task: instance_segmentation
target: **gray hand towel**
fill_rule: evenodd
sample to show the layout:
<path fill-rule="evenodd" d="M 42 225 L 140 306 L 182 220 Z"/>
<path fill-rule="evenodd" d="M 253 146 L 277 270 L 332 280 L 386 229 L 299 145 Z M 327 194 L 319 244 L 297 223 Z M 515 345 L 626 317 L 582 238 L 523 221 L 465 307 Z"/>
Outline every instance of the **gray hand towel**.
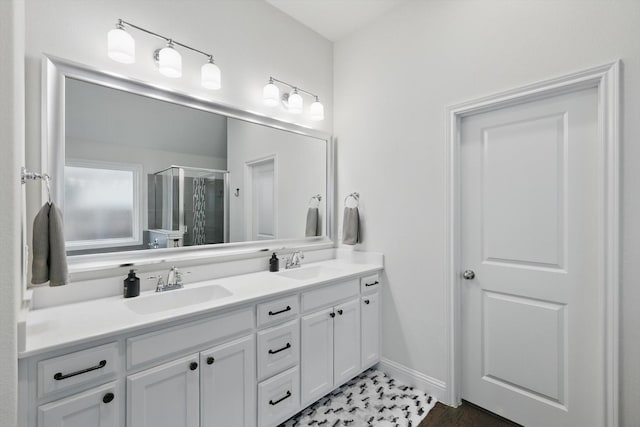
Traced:
<path fill-rule="evenodd" d="M 34 220 L 33 231 L 33 251 L 32 284 L 41 284 L 49 281 L 49 286 L 60 286 L 68 283 L 68 270 L 66 256 L 63 219 L 61 211 L 53 204 L 46 203 L 41 209 Z"/>
<path fill-rule="evenodd" d="M 309 207 L 307 212 L 306 223 L 306 227 L 305 236 L 307 237 L 318 236 L 319 209 L 316 207 Z"/>
<path fill-rule="evenodd" d="M 357 207 L 351 208 L 345 207 L 344 211 L 343 222 L 343 244 L 354 245 L 361 242 L 360 236 L 359 212 Z"/>
<path fill-rule="evenodd" d="M 33 238 L 32 251 L 33 255 L 32 270 L 32 284 L 41 284 L 49 281 L 49 269 L 48 265 L 49 249 L 49 213 L 51 205 L 46 202 L 35 217 L 33 225 Z"/>

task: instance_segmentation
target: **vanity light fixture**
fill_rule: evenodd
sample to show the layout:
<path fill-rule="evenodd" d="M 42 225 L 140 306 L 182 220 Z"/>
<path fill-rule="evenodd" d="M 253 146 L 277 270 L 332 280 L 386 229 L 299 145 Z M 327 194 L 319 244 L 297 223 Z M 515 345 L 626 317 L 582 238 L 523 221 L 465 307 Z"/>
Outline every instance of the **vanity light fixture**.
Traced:
<path fill-rule="evenodd" d="M 302 114 L 303 110 L 303 101 L 302 96 L 298 93 L 298 89 L 294 87 L 293 91 L 288 94 L 287 100 L 288 112 L 295 114 Z"/>
<path fill-rule="evenodd" d="M 155 59 L 160 73 L 171 78 L 178 78 L 182 76 L 182 58 L 179 52 L 175 50 L 173 42 L 170 40 L 165 48 L 159 49 L 154 52 L 154 59 Z"/>
<path fill-rule="evenodd" d="M 159 49 L 154 52 L 154 57 L 160 73 L 168 77 L 174 78 L 178 78 L 182 76 L 182 55 L 176 50 L 176 46 L 187 49 L 207 57 L 207 61 L 201 68 L 201 83 L 204 88 L 217 90 L 221 88 L 221 75 L 220 68 L 214 63 L 212 55 L 154 32 L 120 19 L 116 22 L 116 28 L 108 32 L 108 56 L 112 59 L 118 62 L 130 64 L 135 62 L 135 42 L 133 38 L 125 29 L 125 27 L 132 28 L 153 36 L 164 40 L 168 46 Z"/>
<path fill-rule="evenodd" d="M 302 114 L 304 105 L 303 99 L 300 93 L 303 93 L 314 98 L 315 101 L 310 105 L 310 118 L 315 121 L 324 120 L 324 108 L 317 95 L 285 82 L 270 76 L 268 84 L 263 87 L 263 102 L 266 106 L 275 107 L 281 102 L 288 111 L 293 114 Z M 290 88 L 292 92 L 285 92 L 280 97 L 280 92 L 276 82 Z"/>
<path fill-rule="evenodd" d="M 115 61 L 128 64 L 135 62 L 135 42 L 132 36 L 124 30 L 124 27 L 121 20 L 116 24 L 116 28 L 108 32 L 108 56 Z"/>
<path fill-rule="evenodd" d="M 274 83 L 274 79 L 270 77 L 269 83 L 263 87 L 263 101 L 266 106 L 273 107 L 278 105 L 280 101 L 280 96 L 279 89 Z"/>

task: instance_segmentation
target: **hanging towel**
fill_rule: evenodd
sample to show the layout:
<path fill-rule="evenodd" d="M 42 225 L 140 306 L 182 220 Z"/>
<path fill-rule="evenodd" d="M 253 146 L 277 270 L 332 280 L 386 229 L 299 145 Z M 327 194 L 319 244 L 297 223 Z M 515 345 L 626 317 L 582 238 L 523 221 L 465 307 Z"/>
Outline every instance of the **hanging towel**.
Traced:
<path fill-rule="evenodd" d="M 41 284 L 49 281 L 49 286 L 60 286 L 68 283 L 68 270 L 66 256 L 63 219 L 61 211 L 53 204 L 46 203 L 37 214 L 34 220 L 33 231 L 33 246 L 32 284 Z"/>
<path fill-rule="evenodd" d="M 344 211 L 343 222 L 343 244 L 354 245 L 361 242 L 360 237 L 360 233 L 359 212 L 357 207 L 351 208 L 345 207 Z"/>
<path fill-rule="evenodd" d="M 318 207 L 309 207 L 307 212 L 306 223 L 306 227 L 305 236 L 307 237 L 318 236 L 319 210 Z"/>

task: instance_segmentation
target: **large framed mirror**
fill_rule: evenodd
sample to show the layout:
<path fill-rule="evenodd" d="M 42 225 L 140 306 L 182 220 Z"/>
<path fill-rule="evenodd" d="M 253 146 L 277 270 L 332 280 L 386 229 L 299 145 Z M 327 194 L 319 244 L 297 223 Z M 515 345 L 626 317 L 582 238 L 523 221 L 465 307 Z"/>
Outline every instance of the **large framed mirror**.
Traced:
<path fill-rule="evenodd" d="M 43 169 L 52 176 L 51 198 L 63 211 L 65 219 L 65 239 L 71 272 L 225 255 L 256 254 L 270 250 L 333 247 L 334 151 L 332 138 L 324 133 L 215 103 L 50 56 L 43 56 Z"/>

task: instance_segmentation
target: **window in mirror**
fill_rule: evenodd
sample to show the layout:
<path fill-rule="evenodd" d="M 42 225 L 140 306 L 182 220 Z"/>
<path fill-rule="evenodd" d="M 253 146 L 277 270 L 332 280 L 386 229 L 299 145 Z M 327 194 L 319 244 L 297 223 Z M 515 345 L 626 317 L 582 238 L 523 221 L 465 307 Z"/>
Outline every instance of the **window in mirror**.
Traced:
<path fill-rule="evenodd" d="M 66 160 L 64 177 L 65 195 L 65 236 L 68 250 L 73 251 L 101 248 L 114 248 L 122 246 L 140 245 L 142 238 L 140 229 L 139 188 L 141 168 L 137 165 Z"/>

